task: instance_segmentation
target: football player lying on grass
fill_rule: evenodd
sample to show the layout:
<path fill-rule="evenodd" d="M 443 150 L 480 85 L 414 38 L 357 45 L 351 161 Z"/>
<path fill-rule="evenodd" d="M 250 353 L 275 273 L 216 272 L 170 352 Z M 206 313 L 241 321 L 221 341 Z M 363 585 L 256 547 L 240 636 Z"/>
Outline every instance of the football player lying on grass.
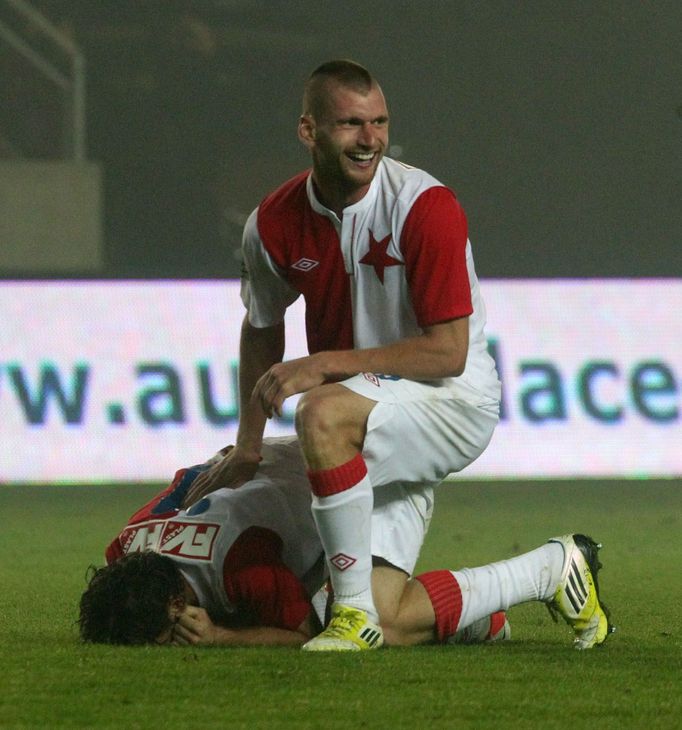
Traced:
<path fill-rule="evenodd" d="M 226 454 L 225 450 L 205 464 L 178 471 L 171 485 L 132 516 L 127 525 L 106 549 L 107 566 L 93 571 L 80 602 L 79 626 L 83 641 L 120 644 L 247 645 L 301 645 L 321 630 L 326 600 L 325 559 L 310 511 L 310 491 L 297 441 L 294 437 L 265 440 L 262 461 L 254 478 L 236 489 L 219 489 L 185 510 L 180 506 L 195 477 Z M 509 638 L 510 632 L 504 611 L 513 605 L 530 600 L 543 601 L 573 627 L 577 648 L 588 648 L 603 642 L 611 628 L 597 588 L 597 544 L 583 535 L 565 535 L 521 556 L 473 569 L 438 570 L 411 577 L 432 514 L 432 490 L 418 485 L 391 485 L 391 489 L 376 488 L 372 525 L 374 565 L 373 587 L 386 645 L 473 642 Z M 352 556 L 336 555 L 338 563 L 354 560 Z M 363 642 L 381 641 L 381 637 L 363 636 Z"/>

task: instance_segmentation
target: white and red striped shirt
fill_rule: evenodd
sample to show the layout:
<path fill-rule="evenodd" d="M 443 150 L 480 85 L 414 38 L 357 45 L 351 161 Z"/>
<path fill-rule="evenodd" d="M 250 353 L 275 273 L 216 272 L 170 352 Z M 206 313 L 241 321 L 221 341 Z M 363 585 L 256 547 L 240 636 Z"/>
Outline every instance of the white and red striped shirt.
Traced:
<path fill-rule="evenodd" d="M 309 353 L 325 350 L 360 349 L 384 345 L 421 333 L 424 327 L 464 316 L 469 316 L 469 350 L 465 372 L 457 379 L 492 399 L 499 398 L 499 383 L 484 335 L 485 311 L 474 267 L 465 214 L 452 191 L 423 171 L 384 157 L 366 195 L 359 202 L 345 208 L 341 219 L 318 201 L 309 170 L 296 176 L 268 196 L 248 219 L 243 238 L 244 271 L 241 294 L 253 327 L 268 327 L 283 321 L 285 309 L 302 293 L 306 303 L 306 328 Z"/>
<path fill-rule="evenodd" d="M 212 462 L 178 471 L 171 485 L 134 514 L 106 550 L 106 560 L 110 563 L 129 553 L 147 550 L 155 551 L 173 560 L 192 587 L 202 607 L 218 622 L 297 629 L 311 610 L 310 598 L 322 583 L 324 575 L 323 551 L 310 511 L 310 491 L 298 445 L 293 437 L 269 438 L 263 444 L 263 459 L 254 478 L 238 489 L 219 489 L 185 511 L 180 506 L 193 481 Z"/>

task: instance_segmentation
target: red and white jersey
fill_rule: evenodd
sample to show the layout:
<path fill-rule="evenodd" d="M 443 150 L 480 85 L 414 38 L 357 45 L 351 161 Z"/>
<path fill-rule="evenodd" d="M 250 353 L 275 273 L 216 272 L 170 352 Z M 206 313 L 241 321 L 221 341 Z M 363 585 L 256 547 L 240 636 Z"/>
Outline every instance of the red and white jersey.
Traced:
<path fill-rule="evenodd" d="M 465 215 L 451 190 L 423 171 L 384 157 L 366 195 L 360 201 L 344 209 L 341 219 L 318 201 L 309 170 L 294 177 L 268 196 L 247 220 L 243 238 L 244 271 L 241 294 L 252 325 L 263 328 L 282 322 L 286 308 L 302 293 L 306 302 L 306 327 L 309 352 L 379 346 L 421 333 L 424 327 L 468 315 L 470 339 L 466 370 L 457 380 L 485 398 L 498 399 L 500 386 L 484 335 L 485 309 L 476 276 Z"/>
<path fill-rule="evenodd" d="M 310 611 L 310 598 L 323 580 L 323 551 L 310 511 L 311 496 L 298 444 L 294 437 L 266 439 L 262 452 L 263 459 L 253 480 L 238 489 L 220 489 L 186 510 L 178 508 L 194 479 L 207 465 L 179 470 L 172 484 L 134 515 L 106 551 L 107 563 L 135 551 L 151 550 L 167 556 L 175 561 L 196 594 L 200 604 L 216 621 L 229 623 L 232 618 L 248 624 L 276 626 L 293 630 L 298 628 Z"/>

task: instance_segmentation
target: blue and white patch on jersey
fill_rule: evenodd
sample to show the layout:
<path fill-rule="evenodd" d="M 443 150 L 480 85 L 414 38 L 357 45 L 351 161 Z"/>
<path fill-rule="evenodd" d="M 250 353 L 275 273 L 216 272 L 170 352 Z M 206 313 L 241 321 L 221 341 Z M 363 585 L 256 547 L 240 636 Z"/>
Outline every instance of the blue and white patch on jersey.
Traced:
<path fill-rule="evenodd" d="M 204 497 L 185 511 L 188 516 L 196 516 L 205 512 L 210 508 L 211 502 L 210 498 Z"/>

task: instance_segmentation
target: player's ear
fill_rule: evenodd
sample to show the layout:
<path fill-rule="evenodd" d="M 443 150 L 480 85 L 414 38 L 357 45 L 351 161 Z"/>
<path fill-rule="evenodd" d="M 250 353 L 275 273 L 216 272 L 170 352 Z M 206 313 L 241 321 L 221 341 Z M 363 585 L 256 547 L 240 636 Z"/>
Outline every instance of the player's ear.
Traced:
<path fill-rule="evenodd" d="M 187 603 L 186 599 L 183 595 L 179 595 L 171 598 L 169 606 L 169 615 L 172 620 L 175 620 L 179 615 L 183 613 L 186 607 Z"/>
<path fill-rule="evenodd" d="M 299 118 L 298 129 L 298 137 L 304 145 L 310 149 L 314 146 L 316 133 L 315 130 L 315 121 L 310 115 L 304 114 Z"/>

